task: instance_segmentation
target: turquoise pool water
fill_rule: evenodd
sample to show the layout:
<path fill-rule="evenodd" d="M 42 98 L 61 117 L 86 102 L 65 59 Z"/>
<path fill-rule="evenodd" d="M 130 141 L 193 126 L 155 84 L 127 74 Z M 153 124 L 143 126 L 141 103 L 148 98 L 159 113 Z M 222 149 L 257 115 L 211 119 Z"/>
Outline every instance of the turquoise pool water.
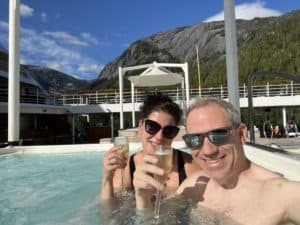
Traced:
<path fill-rule="evenodd" d="M 83 153 L 61 154 L 24 154 L 5 155 L 0 157 L 0 225 L 34 225 L 97 224 L 102 224 L 101 220 L 97 212 L 98 196 L 100 190 L 102 161 L 103 153 L 99 152 L 87 152 Z"/>
<path fill-rule="evenodd" d="M 119 202 L 111 208 L 109 204 L 100 204 L 99 197 L 100 188 L 101 181 L 103 152 L 82 152 L 80 153 L 56 154 L 22 154 L 0 155 L 0 225 L 146 225 L 153 224 L 153 212 L 151 211 L 143 215 L 136 214 L 134 196 L 123 202 Z M 219 219 L 208 212 L 204 210 L 198 211 L 193 215 L 194 206 L 190 205 L 189 200 L 185 199 L 174 199 L 162 203 L 161 208 L 161 220 L 154 224 L 173 225 L 197 225 L 201 224 L 210 225 L 222 224 L 231 225 L 236 223 L 222 223 L 226 220 Z"/>

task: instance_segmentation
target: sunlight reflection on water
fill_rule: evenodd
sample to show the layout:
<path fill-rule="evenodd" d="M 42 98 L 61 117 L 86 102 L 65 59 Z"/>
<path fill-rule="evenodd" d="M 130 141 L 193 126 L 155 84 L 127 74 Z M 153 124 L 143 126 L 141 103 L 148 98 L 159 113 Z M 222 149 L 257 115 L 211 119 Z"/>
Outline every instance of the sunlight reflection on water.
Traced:
<path fill-rule="evenodd" d="M 191 203 L 191 201 L 181 197 L 172 198 L 170 199 L 164 200 L 161 206 L 160 220 L 154 220 L 152 211 L 143 212 L 135 210 L 135 205 L 134 196 L 132 195 L 130 199 L 128 199 L 122 203 L 118 202 L 106 202 L 102 204 L 100 213 L 103 220 L 101 224 L 108 225 L 175 225 L 201 225 L 199 224 L 208 225 L 236 225 L 238 224 L 228 218 L 223 217 L 218 215 L 214 213 L 210 210 L 203 208 L 200 209 Z"/>

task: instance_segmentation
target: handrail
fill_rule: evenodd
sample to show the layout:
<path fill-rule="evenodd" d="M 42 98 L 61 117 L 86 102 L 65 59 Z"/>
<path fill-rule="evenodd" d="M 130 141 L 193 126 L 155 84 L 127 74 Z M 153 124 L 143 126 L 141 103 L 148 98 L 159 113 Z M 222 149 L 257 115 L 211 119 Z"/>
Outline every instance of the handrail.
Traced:
<path fill-rule="evenodd" d="M 257 97 L 254 94 L 254 87 L 256 86 L 252 86 L 253 78 L 261 76 L 270 77 L 280 77 L 291 80 L 291 81 L 299 82 L 300 84 L 300 77 L 284 73 L 274 72 L 255 72 L 250 74 L 249 74 L 247 78 L 248 94 L 248 107 L 249 111 L 248 116 L 249 120 L 250 140 L 251 142 L 255 142 L 254 129 L 254 120 L 253 122 L 254 114 L 253 101 L 253 97 Z M 295 84 L 292 82 L 291 83 L 291 94 L 294 95 L 295 95 L 295 89 L 293 88 Z M 270 86 L 269 84 L 267 91 L 270 92 Z M 288 92 L 284 93 L 287 94 L 288 94 Z M 268 96 L 270 96 L 269 94 L 268 92 Z"/>
<path fill-rule="evenodd" d="M 80 93 L 51 93 L 51 95 L 47 96 L 42 93 L 35 90 L 21 90 L 20 97 L 21 103 L 56 105 L 83 105 L 106 104 L 119 104 L 118 94 L 118 90 L 109 90 L 102 90 Z M 256 85 L 252 87 L 252 96 L 255 97 L 289 96 L 300 95 L 300 84 L 292 82 L 291 83 Z M 225 99 L 228 98 L 228 91 L 227 87 L 222 86 L 218 87 L 213 87 L 201 88 L 201 97 L 216 97 Z M 179 88 L 166 88 L 159 91 L 168 95 L 175 101 L 180 102 L 182 98 L 182 90 Z M 148 89 L 137 89 L 135 92 L 135 102 L 142 102 L 146 94 L 153 92 Z M 0 87 L 0 102 L 7 102 L 8 96 L 8 89 L 6 88 Z M 247 88 L 247 85 L 243 84 L 240 88 L 240 98 L 244 98 L 248 97 L 249 88 Z M 123 103 L 131 103 L 131 91 L 126 89 L 123 93 Z M 199 96 L 199 88 L 190 88 L 190 99 Z"/>

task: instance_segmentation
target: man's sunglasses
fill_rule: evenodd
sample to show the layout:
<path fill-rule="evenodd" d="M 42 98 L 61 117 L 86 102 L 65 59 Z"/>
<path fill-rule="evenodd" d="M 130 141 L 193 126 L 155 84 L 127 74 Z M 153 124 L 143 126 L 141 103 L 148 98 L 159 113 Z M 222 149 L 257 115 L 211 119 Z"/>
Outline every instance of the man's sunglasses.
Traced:
<path fill-rule="evenodd" d="M 201 133 L 185 134 L 183 137 L 184 140 L 186 144 L 186 146 L 193 150 L 202 148 L 205 137 L 207 137 L 212 144 L 219 146 L 228 143 L 232 129 L 233 128 L 219 128 L 221 129 L 216 129 L 208 132 L 206 133 Z"/>
<path fill-rule="evenodd" d="M 145 128 L 146 132 L 150 134 L 150 135 L 154 135 L 162 129 L 162 133 L 164 137 L 168 139 L 172 139 L 178 134 L 179 130 L 180 129 L 176 126 L 169 125 L 162 128 L 160 124 L 152 120 L 148 119 L 147 119 L 143 122 L 145 122 Z"/>

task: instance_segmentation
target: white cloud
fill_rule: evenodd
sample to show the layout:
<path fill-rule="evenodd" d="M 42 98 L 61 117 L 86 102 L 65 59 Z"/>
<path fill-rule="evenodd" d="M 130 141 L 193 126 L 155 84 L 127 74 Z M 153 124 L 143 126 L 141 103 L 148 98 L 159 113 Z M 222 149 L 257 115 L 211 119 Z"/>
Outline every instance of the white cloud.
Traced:
<path fill-rule="evenodd" d="M 90 42 L 85 42 L 65 32 L 48 32 L 47 36 L 44 32 L 42 33 L 32 29 L 21 28 L 20 42 L 21 58 L 21 63 L 26 64 L 35 65 L 43 67 L 47 67 L 55 69 L 73 76 L 74 77 L 84 79 L 95 79 L 103 67 L 102 65 L 98 65 L 95 60 L 85 55 L 82 50 L 89 47 Z M 8 30 L 8 23 L 4 21 L 0 21 L 0 42 L 5 45 L 3 47 L 7 46 Z M 87 37 L 93 38 L 92 35 L 84 37 Z M 65 44 L 67 41 L 71 46 Z"/>
<path fill-rule="evenodd" d="M 80 66 L 79 64 L 78 71 L 85 73 L 99 73 L 103 68 L 103 66 L 100 66 L 96 64 L 81 64 Z"/>
<path fill-rule="evenodd" d="M 20 6 L 20 15 L 24 17 L 30 17 L 34 15 L 34 9 L 27 5 L 21 3 Z"/>
<path fill-rule="evenodd" d="M 45 60 L 46 61 L 43 61 L 47 67 L 55 70 L 61 71 L 61 69 L 62 69 L 60 64 L 57 62 L 53 61 L 49 61 Z"/>
<path fill-rule="evenodd" d="M 44 12 L 43 11 L 40 15 L 40 17 L 42 21 L 42 22 L 46 23 L 47 21 L 47 14 Z"/>
<path fill-rule="evenodd" d="M 81 53 L 81 48 L 71 48 L 62 43 L 60 38 L 63 37 L 66 39 L 72 39 L 67 33 L 63 32 L 53 32 L 53 34 L 56 33 L 56 35 L 45 35 L 45 33 L 40 33 L 31 29 L 27 29 L 21 28 L 21 54 L 24 62 L 35 65 L 43 66 L 55 69 L 73 76 L 76 77 L 80 77 L 83 79 L 94 79 L 99 73 L 102 67 L 98 66 L 96 62 L 91 58 L 88 57 Z M 84 69 L 78 65 L 85 65 L 85 69 Z"/>
<path fill-rule="evenodd" d="M 43 34 L 51 37 L 54 38 L 58 41 L 71 45 L 80 46 L 87 46 L 90 45 L 86 42 L 82 41 L 76 37 L 71 35 L 66 32 L 60 31 L 52 32 L 46 31 L 48 32 L 43 32 Z"/>
<path fill-rule="evenodd" d="M 89 33 L 84 32 L 82 33 L 81 34 L 82 38 L 91 43 L 95 45 L 99 45 L 99 44 L 98 40 Z"/>
<path fill-rule="evenodd" d="M 3 21 L 0 21 L 0 29 L 1 29 L 7 32 L 8 30 L 8 26 L 9 26 L 7 22 Z"/>
<path fill-rule="evenodd" d="M 243 3 L 239 5 L 235 6 L 235 16 L 237 19 L 241 19 L 250 20 L 256 17 L 262 17 L 279 16 L 282 14 L 281 12 L 276 10 L 270 9 L 264 7 L 265 3 L 261 1 L 257 1 L 253 3 Z M 208 18 L 203 22 L 220 21 L 224 20 L 224 11 L 221 11 L 221 12 L 211 17 Z"/>
<path fill-rule="evenodd" d="M 123 43 L 121 46 L 125 48 L 127 48 L 132 44 L 128 42 L 127 43 Z"/>

